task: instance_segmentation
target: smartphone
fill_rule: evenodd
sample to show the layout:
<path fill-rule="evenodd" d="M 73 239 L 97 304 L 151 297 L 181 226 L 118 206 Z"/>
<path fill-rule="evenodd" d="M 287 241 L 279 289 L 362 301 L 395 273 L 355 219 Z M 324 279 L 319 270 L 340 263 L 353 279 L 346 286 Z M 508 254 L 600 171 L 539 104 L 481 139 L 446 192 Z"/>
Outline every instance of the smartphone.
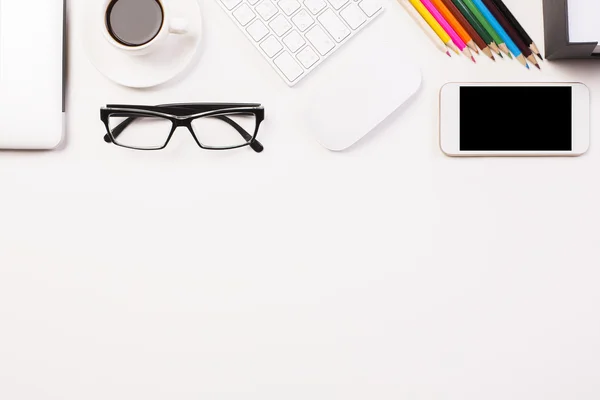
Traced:
<path fill-rule="evenodd" d="M 579 156 L 588 151 L 590 140 L 590 91 L 583 83 L 448 83 L 440 90 L 440 148 L 446 155 L 455 157 L 482 156 Z"/>

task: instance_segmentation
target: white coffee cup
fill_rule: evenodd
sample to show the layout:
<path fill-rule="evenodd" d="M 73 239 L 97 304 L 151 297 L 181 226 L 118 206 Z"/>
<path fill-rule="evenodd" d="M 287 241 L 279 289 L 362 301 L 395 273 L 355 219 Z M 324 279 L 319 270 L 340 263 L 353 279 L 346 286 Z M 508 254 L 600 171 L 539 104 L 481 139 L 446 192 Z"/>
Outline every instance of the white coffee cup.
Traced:
<path fill-rule="evenodd" d="M 108 21 L 109 6 L 116 0 L 104 0 L 102 11 L 102 30 L 105 38 L 114 46 L 119 49 L 132 55 L 143 55 L 148 54 L 159 48 L 161 43 L 171 34 L 183 35 L 188 33 L 188 23 L 186 19 L 178 17 L 173 17 L 167 4 L 170 0 L 155 0 L 160 4 L 162 11 L 162 24 L 159 30 L 153 38 L 144 44 L 138 45 L 126 45 L 117 40 L 110 31 Z"/>

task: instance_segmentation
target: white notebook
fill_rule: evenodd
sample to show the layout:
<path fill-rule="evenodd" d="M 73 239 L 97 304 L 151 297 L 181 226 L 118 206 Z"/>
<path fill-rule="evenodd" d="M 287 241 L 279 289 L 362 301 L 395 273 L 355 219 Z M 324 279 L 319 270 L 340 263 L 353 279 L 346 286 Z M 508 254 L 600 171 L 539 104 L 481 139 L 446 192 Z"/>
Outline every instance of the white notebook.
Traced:
<path fill-rule="evenodd" d="M 598 22 L 598 17 L 600 14 L 600 0 L 568 0 L 569 38 L 571 43 L 579 43 L 600 42 L 600 25 Z M 600 47 L 599 45 L 593 53 L 600 53 Z"/>
<path fill-rule="evenodd" d="M 60 144 L 63 134 L 63 67 L 64 9 L 63 0 L 0 0 L 0 149 L 52 149 Z"/>

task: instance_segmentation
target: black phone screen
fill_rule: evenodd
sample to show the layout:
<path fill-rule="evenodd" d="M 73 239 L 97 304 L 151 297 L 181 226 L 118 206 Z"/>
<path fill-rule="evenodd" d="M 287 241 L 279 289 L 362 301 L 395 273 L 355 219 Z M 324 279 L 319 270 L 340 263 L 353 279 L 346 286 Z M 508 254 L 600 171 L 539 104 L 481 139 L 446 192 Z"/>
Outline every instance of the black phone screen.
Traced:
<path fill-rule="evenodd" d="M 518 86 L 477 86 L 477 87 L 460 87 L 460 151 L 573 151 L 572 112 L 572 87 Z"/>

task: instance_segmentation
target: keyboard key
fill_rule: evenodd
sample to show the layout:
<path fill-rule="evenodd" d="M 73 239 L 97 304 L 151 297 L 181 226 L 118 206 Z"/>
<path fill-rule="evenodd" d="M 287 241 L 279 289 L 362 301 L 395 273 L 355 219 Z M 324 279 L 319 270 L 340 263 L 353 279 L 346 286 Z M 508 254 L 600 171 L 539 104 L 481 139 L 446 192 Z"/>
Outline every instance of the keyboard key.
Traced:
<path fill-rule="evenodd" d="M 280 14 L 272 20 L 269 24 L 269 25 L 276 35 L 280 37 L 291 29 L 292 27 L 291 25 L 284 16 Z"/>
<path fill-rule="evenodd" d="M 271 58 L 280 52 L 283 48 L 283 47 L 276 38 L 272 35 L 270 35 L 267 39 L 260 44 L 260 46 L 263 50 L 267 56 Z"/>
<path fill-rule="evenodd" d="M 363 1 L 359 3 L 360 8 L 370 17 L 374 15 L 376 13 L 382 8 L 381 5 L 378 0 L 363 0 Z"/>
<path fill-rule="evenodd" d="M 257 42 L 264 38 L 269 32 L 268 28 L 265 26 L 263 22 L 257 19 L 253 23 L 248 26 L 247 31 L 253 39 Z"/>
<path fill-rule="evenodd" d="M 350 35 L 351 31 L 334 12 L 330 8 L 320 15 L 317 19 L 334 39 L 335 41 L 339 43 L 345 38 Z"/>
<path fill-rule="evenodd" d="M 300 4 L 297 0 L 280 0 L 278 3 L 279 6 L 286 15 L 289 16 L 291 15 L 299 9 L 301 5 Z"/>
<path fill-rule="evenodd" d="M 291 87 L 295 85 L 348 41 L 349 37 L 359 32 L 383 11 L 382 0 L 218 0 L 232 20 L 259 49 L 262 56 Z"/>
<path fill-rule="evenodd" d="M 232 10 L 234 8 L 239 4 L 240 4 L 242 0 L 221 0 L 222 2 L 228 10 Z"/>
<path fill-rule="evenodd" d="M 292 53 L 294 53 L 302 47 L 306 43 L 302 36 L 296 31 L 294 30 L 283 39 L 284 44 L 285 44 Z"/>
<path fill-rule="evenodd" d="M 326 7 L 326 2 L 323 0 L 304 0 L 304 4 L 312 14 L 316 15 Z"/>
<path fill-rule="evenodd" d="M 308 40 L 317 50 L 321 55 L 325 55 L 335 47 L 335 43 L 325 32 L 321 27 L 317 25 L 307 32 L 305 36 Z"/>
<path fill-rule="evenodd" d="M 246 25 L 255 18 L 255 14 L 250 7 L 246 4 L 242 4 L 241 6 L 236 9 L 233 13 L 233 15 L 242 26 Z"/>
<path fill-rule="evenodd" d="M 328 0 L 331 5 L 337 10 L 338 10 L 344 6 L 350 0 Z"/>
<path fill-rule="evenodd" d="M 356 4 L 352 3 L 347 7 L 340 12 L 340 15 L 351 28 L 355 30 L 367 21 L 367 17 L 365 14 Z"/>
<path fill-rule="evenodd" d="M 255 9 L 260 16 L 266 21 L 270 20 L 273 17 L 278 13 L 278 9 L 277 8 L 273 3 L 273 2 L 269 0 L 265 0 L 258 5 L 257 5 Z"/>
<path fill-rule="evenodd" d="M 314 20 L 306 10 L 302 9 L 297 14 L 292 17 L 292 21 L 301 32 L 303 32 L 307 30 L 314 22 Z"/>
<path fill-rule="evenodd" d="M 293 82 L 302 75 L 304 71 L 287 51 L 285 51 L 274 59 L 274 63 L 279 69 L 288 79 L 289 81 Z"/>
<path fill-rule="evenodd" d="M 296 57 L 297 57 L 304 67 L 308 69 L 309 68 L 315 64 L 319 59 L 318 55 L 317 55 L 313 49 L 308 46 L 306 46 L 303 50 L 298 53 Z"/>

